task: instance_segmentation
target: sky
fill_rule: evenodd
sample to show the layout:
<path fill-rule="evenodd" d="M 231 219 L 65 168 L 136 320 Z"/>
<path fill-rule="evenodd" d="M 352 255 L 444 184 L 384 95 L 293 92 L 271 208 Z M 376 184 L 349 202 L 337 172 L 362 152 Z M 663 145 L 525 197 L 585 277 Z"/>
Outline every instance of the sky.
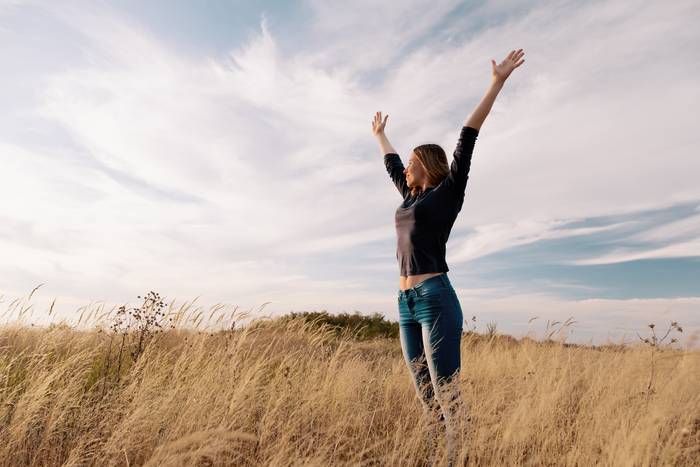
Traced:
<path fill-rule="evenodd" d="M 168 301 L 224 304 L 267 316 L 303 311 L 379 313 L 396 322 L 399 281 L 394 214 L 402 200 L 388 175 L 370 125 L 376 110 L 389 115 L 386 134 L 405 163 L 414 146 L 430 142 L 442 145 L 451 160 L 461 127 L 490 85 L 492 59 L 500 62 L 511 49 L 524 48 L 526 61 L 508 79 L 478 135 L 465 200 L 447 243 L 448 276 L 459 298 L 465 320 L 482 332 L 492 322 L 502 334 L 544 336 L 553 321 L 576 320 L 558 334 L 575 343 L 633 342 L 648 334 L 650 322 L 664 329 L 674 320 L 684 327 L 681 343 L 693 346 L 700 333 L 700 141 L 696 133 L 700 69 L 700 3 L 693 1 L 656 2 L 636 1 L 320 1 L 65 1 L 0 0 L 0 198 L 0 321 L 5 307 L 36 288 L 30 319 L 39 324 L 60 317 L 75 322 L 80 307 L 95 304 L 138 304 L 137 297 L 153 289 Z M 53 319 L 46 312 L 55 301 Z"/>

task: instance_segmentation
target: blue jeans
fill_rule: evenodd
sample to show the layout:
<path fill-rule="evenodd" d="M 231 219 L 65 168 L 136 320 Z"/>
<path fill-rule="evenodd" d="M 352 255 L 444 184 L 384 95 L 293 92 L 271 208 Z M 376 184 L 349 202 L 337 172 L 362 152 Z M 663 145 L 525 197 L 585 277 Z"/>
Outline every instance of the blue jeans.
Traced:
<path fill-rule="evenodd" d="M 444 422 L 448 431 L 459 408 L 460 400 L 458 383 L 460 367 L 460 346 L 462 331 L 463 315 L 458 298 L 446 274 L 442 274 L 427 279 L 404 291 L 399 290 L 398 294 L 400 339 L 403 355 L 409 370 L 413 383 L 426 415 L 431 419 Z M 443 386 L 447 383 L 452 383 L 450 387 Z"/>

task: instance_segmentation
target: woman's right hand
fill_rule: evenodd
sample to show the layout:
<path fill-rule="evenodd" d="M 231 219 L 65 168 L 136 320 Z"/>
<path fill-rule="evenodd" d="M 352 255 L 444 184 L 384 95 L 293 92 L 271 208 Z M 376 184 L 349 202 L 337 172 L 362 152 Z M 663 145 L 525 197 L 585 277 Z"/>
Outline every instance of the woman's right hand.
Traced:
<path fill-rule="evenodd" d="M 384 133 L 384 129 L 388 118 L 388 113 L 382 121 L 382 116 L 379 110 L 375 115 L 372 123 L 373 133 L 376 137 L 377 136 Z"/>

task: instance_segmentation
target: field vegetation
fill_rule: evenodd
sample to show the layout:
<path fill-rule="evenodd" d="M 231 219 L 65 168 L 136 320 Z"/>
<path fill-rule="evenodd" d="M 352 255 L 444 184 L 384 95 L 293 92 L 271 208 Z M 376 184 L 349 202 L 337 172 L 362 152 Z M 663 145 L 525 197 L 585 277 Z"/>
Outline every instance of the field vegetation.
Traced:
<path fill-rule="evenodd" d="M 88 317 L 97 323 L 90 330 L 59 323 L 45 328 L 18 323 L 0 326 L 0 465 L 129 466 L 308 465 L 444 465 L 444 443 L 432 450 L 426 440 L 426 425 L 401 352 L 397 324 L 372 316 L 295 313 L 275 319 L 258 319 L 241 328 L 237 316 L 215 318 L 216 311 L 167 309 L 157 293 L 148 293 L 139 308 L 120 307 L 106 315 Z M 552 339 L 515 338 L 497 333 L 496 323 L 489 323 L 485 334 L 466 326 L 462 342 L 462 368 L 459 383 L 468 415 L 460 428 L 459 465 L 700 465 L 700 351 L 674 348 L 671 341 L 684 330 L 675 322 L 661 333 L 652 325 L 635 345 L 579 346 Z M 209 313 L 220 326 L 216 332 L 198 329 Z M 12 311 L 22 313 L 21 304 Z"/>

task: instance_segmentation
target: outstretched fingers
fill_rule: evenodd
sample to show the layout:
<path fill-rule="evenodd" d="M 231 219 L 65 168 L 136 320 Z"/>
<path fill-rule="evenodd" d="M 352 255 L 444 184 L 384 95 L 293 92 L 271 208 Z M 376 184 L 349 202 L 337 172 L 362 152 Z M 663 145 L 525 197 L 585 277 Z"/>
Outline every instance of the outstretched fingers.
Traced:
<path fill-rule="evenodd" d="M 385 126 L 388 118 L 388 114 L 386 115 L 385 116 L 383 120 L 382 119 L 381 111 L 377 111 L 379 112 L 376 112 L 372 121 L 372 128 L 376 130 L 379 129 L 383 129 Z"/>
<path fill-rule="evenodd" d="M 511 60 L 513 63 L 513 67 L 516 68 L 521 65 L 524 61 L 523 57 L 525 53 L 524 53 L 523 49 L 518 49 L 515 53 L 511 58 Z"/>

